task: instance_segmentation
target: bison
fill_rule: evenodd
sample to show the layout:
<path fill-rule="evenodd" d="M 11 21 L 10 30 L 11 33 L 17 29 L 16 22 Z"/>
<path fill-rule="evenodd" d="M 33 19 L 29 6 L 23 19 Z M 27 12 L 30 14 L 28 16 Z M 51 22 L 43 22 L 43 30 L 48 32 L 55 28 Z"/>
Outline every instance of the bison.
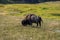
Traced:
<path fill-rule="evenodd" d="M 21 23 L 23 23 L 21 24 L 25 26 L 28 25 L 32 25 L 32 23 L 36 23 L 38 27 L 39 24 L 41 27 L 42 18 L 39 16 L 34 15 L 36 14 L 29 14 L 24 18 L 26 19 L 23 19 Z"/>

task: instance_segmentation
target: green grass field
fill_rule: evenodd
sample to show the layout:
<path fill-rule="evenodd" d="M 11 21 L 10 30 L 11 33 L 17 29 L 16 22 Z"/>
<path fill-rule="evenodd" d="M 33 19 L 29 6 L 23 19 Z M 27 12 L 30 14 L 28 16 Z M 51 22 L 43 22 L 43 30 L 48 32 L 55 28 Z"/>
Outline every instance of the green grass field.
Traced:
<path fill-rule="evenodd" d="M 57 2 L 48 2 L 36 4 L 0 4 L 0 40 L 60 40 L 60 2 L 59 1 Z M 32 13 L 34 14 L 42 17 L 43 21 L 41 28 L 38 28 L 34 27 L 27 25 L 29 26 L 22 26 L 21 24 L 21 20 L 25 18 L 24 17 L 28 14 L 29 14 Z M 34 23 L 34 25 L 35 25 L 35 24 Z"/>

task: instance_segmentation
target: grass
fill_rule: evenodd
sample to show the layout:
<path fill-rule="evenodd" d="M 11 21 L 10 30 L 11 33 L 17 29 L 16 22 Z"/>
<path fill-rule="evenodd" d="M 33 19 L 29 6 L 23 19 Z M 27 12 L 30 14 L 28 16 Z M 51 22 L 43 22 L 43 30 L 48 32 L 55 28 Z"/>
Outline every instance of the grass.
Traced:
<path fill-rule="evenodd" d="M 60 2 L 46 2 L 46 3 L 32 4 L 5 4 L 7 5 L 0 4 L 0 10 L 1 8 L 0 13 L 0 40 L 60 40 L 60 32 L 55 31 L 58 30 L 60 30 Z M 26 26 L 22 26 L 21 24 L 21 20 L 28 14 L 30 13 L 33 13 L 37 15 L 42 17 L 43 21 L 42 26 L 41 28 L 37 28 L 29 26 L 30 25 Z"/>
<path fill-rule="evenodd" d="M 16 16 L 25 15 L 29 13 L 36 13 L 34 14 L 44 17 L 42 18 L 46 17 L 44 18 L 48 17 L 52 18 L 56 18 L 56 16 L 52 16 L 51 14 L 53 13 L 54 14 L 60 13 L 60 4 L 57 2 L 52 4 L 50 1 L 49 3 L 45 2 L 47 3 L 35 4 L 10 4 L 2 5 L 1 4 L 0 9 L 3 9 L 1 10 L 0 11 L 4 11 L 3 12 L 8 14 L 9 15 L 15 15 Z M 2 6 L 3 6 L 3 7 L 2 8 Z M 39 14 L 36 14 L 37 13 Z"/>

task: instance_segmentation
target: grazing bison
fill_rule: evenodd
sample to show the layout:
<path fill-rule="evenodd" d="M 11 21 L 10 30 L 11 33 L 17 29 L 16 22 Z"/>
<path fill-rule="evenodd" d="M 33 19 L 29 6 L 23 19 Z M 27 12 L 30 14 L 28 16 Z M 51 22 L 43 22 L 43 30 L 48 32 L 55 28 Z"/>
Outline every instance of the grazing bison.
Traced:
<path fill-rule="evenodd" d="M 26 19 L 22 20 L 22 25 L 26 26 L 27 25 L 32 25 L 32 23 L 36 23 L 38 27 L 39 24 L 41 27 L 42 18 L 33 14 L 29 14 L 24 18 Z"/>

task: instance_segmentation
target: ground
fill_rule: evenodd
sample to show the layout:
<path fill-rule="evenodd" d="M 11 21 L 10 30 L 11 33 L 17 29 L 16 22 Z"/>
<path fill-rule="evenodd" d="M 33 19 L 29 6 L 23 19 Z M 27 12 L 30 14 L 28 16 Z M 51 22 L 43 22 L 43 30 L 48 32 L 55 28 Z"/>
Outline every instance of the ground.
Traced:
<path fill-rule="evenodd" d="M 32 4 L 0 4 L 0 40 L 60 40 L 60 2 L 44 2 L 46 3 Z M 21 24 L 21 20 L 25 18 L 24 17 L 28 14 L 30 14 L 31 13 L 38 15 L 36 16 L 41 16 L 43 20 L 42 26 L 38 28 L 34 27 L 27 25 L 29 26 L 22 26 Z"/>

